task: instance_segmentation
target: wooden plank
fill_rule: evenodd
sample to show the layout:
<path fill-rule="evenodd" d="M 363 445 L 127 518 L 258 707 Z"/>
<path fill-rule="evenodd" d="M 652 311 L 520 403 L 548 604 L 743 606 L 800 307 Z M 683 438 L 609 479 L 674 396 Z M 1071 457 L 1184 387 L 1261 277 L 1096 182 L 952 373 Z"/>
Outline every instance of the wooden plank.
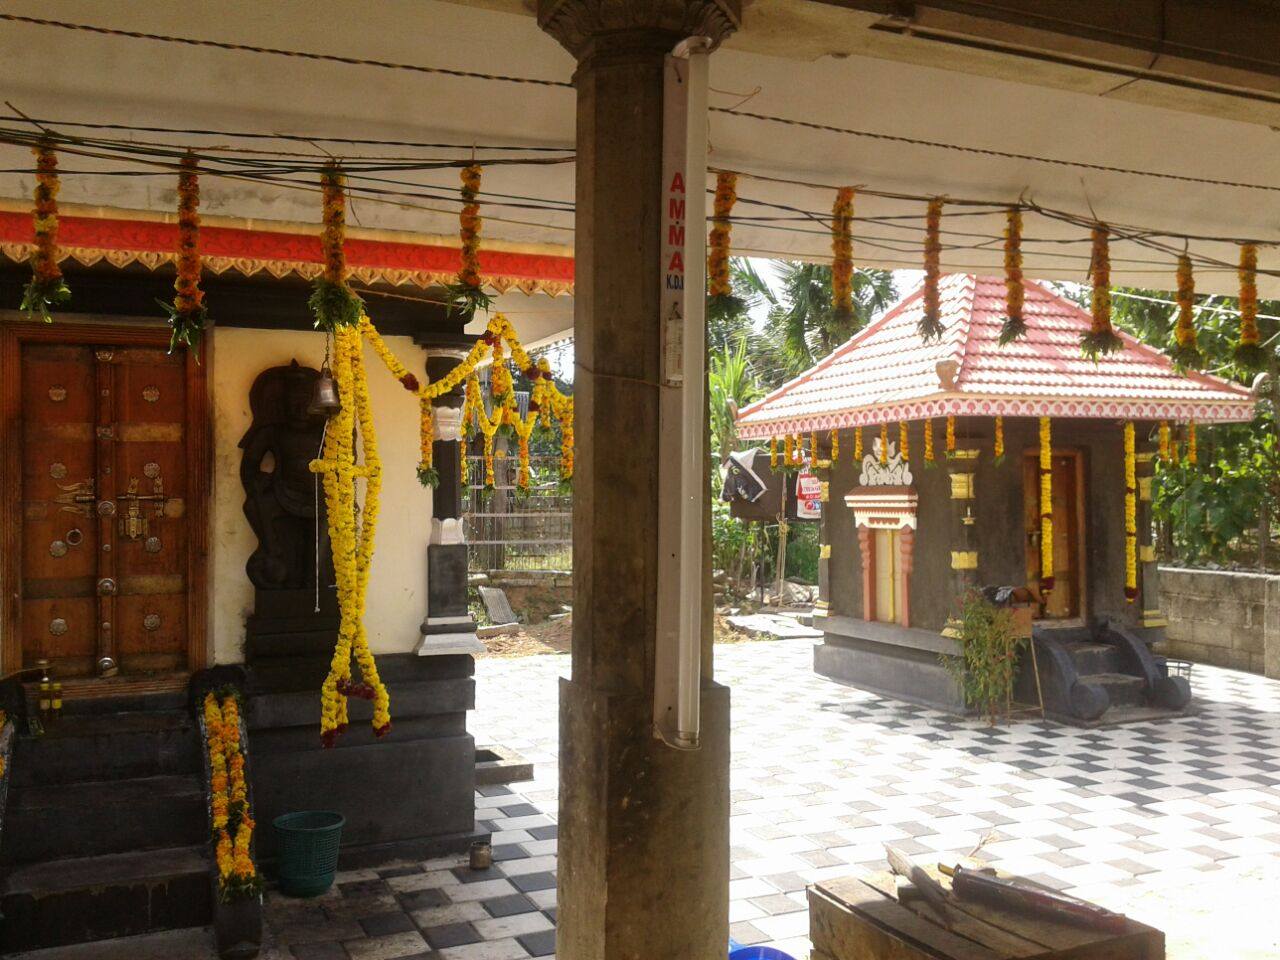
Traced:
<path fill-rule="evenodd" d="M 1002 957 L 1015 958 L 1042 957 L 1046 951 L 1044 945 L 1008 932 L 995 925 L 972 916 L 959 909 L 951 909 L 949 915 L 951 932 L 955 933 L 990 949 Z M 892 874 L 886 872 L 875 874 L 865 879 L 866 883 L 888 896 L 893 896 L 896 888 L 896 878 Z M 937 913 L 925 902 L 916 900 L 902 905 L 925 920 L 940 924 Z M 955 899 L 950 897 L 950 905 L 955 906 Z"/>
<path fill-rule="evenodd" d="M 874 888 L 855 878 L 814 885 L 809 892 L 811 940 L 815 946 L 842 960 L 976 960 L 1001 960 L 1000 956 L 991 950 L 926 921 Z"/>

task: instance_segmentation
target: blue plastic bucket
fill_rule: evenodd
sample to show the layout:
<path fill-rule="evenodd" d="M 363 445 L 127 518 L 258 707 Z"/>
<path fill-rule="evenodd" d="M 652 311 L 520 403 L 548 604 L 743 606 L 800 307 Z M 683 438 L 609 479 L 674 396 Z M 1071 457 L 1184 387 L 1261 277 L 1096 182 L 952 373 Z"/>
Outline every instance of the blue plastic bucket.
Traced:
<path fill-rule="evenodd" d="M 735 949 L 728 955 L 728 960 L 796 960 L 792 956 L 775 948 L 764 946 L 747 946 Z"/>

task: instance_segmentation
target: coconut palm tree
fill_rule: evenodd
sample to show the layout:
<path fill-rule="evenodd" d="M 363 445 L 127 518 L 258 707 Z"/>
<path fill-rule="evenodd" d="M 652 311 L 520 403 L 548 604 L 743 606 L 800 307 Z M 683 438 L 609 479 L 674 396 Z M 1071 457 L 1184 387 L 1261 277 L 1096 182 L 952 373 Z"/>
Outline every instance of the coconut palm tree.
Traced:
<path fill-rule="evenodd" d="M 869 322 L 874 315 L 888 308 L 897 297 L 892 272 L 883 270 L 855 269 L 852 279 L 853 313 L 849 319 L 841 320 L 832 309 L 831 270 L 829 265 L 775 259 L 774 267 L 779 277 L 780 294 L 769 312 L 767 325 L 779 334 L 791 373 L 796 373 L 810 366 L 818 359 L 828 354 Z"/>

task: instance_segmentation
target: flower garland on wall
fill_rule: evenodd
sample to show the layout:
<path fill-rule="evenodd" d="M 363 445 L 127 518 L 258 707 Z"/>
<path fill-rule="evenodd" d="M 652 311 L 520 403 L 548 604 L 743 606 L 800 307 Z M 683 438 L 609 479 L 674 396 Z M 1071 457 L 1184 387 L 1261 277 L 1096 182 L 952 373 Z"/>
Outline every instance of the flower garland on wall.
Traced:
<path fill-rule="evenodd" d="M 1000 345 L 1004 346 L 1025 336 L 1027 328 L 1023 314 L 1025 295 L 1021 252 L 1022 217 L 1020 209 L 1012 208 L 1007 212 L 1004 249 L 1004 267 L 1006 283 L 1006 315 L 999 338 Z"/>
<path fill-rule="evenodd" d="M 1039 421 L 1039 464 L 1041 539 L 1040 547 L 1041 561 L 1041 571 L 1040 586 L 1042 593 L 1048 593 L 1053 590 L 1055 581 L 1054 568 L 1052 503 L 1052 442 L 1050 417 L 1041 417 Z"/>
<path fill-rule="evenodd" d="M 956 434 L 955 429 L 956 425 L 954 415 L 947 415 L 945 423 L 945 454 L 948 459 L 954 458 L 956 449 Z"/>
<path fill-rule="evenodd" d="M 918 325 L 918 332 L 926 343 L 932 340 L 941 339 L 944 331 L 940 318 L 940 304 L 939 289 L 941 244 L 940 225 L 943 202 L 942 198 L 935 198 L 928 203 L 926 218 L 926 233 L 924 243 L 924 267 L 923 312 Z"/>
<path fill-rule="evenodd" d="M 163 304 L 168 314 L 167 321 L 171 328 L 170 353 L 175 352 L 180 345 L 187 347 L 197 357 L 202 336 L 208 320 L 203 291 L 199 287 L 202 266 L 199 248 L 199 192 L 198 159 L 189 151 L 181 160 L 177 191 L 178 249 L 176 264 L 175 297 L 172 303 Z"/>
<path fill-rule="evenodd" d="M 1191 258 L 1185 253 L 1179 256 L 1176 274 L 1178 315 L 1175 327 L 1175 347 L 1172 353 L 1172 358 L 1175 364 L 1184 368 L 1197 369 L 1203 365 L 1204 358 L 1198 346 L 1196 330 L 1194 324 L 1194 303 L 1195 289 Z"/>
<path fill-rule="evenodd" d="M 252 842 L 255 823 L 251 815 L 243 752 L 241 748 L 239 703 L 235 692 L 208 692 L 202 703 L 210 777 L 210 808 L 212 837 L 215 847 L 219 899 L 225 902 L 252 897 L 260 894 L 263 884 L 252 857 Z"/>
<path fill-rule="evenodd" d="M 478 199 L 482 178 L 482 167 L 471 163 L 460 172 L 463 205 L 460 214 L 459 236 L 461 251 L 461 266 L 455 283 L 445 287 L 450 308 L 468 323 L 479 309 L 489 310 L 493 299 L 482 289 L 479 263 L 479 247 L 482 222 Z"/>
<path fill-rule="evenodd" d="M 1189 421 L 1187 429 L 1187 438 L 1186 461 L 1188 464 L 1195 465 L 1198 461 L 1197 436 L 1196 425 L 1194 421 Z"/>
<path fill-rule="evenodd" d="M 1096 362 L 1100 357 L 1123 349 L 1123 341 L 1115 332 L 1112 326 L 1111 315 L 1109 232 L 1106 226 L 1100 224 L 1093 227 L 1090 272 L 1092 285 L 1091 304 L 1091 330 L 1081 336 L 1081 350 L 1088 357 Z"/>
<path fill-rule="evenodd" d="M 924 460 L 927 465 L 933 464 L 935 460 L 934 437 L 934 422 L 932 418 L 929 418 L 924 421 Z"/>
<path fill-rule="evenodd" d="M 1126 421 L 1124 428 L 1124 467 L 1125 489 L 1124 514 L 1125 524 L 1125 597 L 1128 602 L 1134 602 L 1138 596 L 1137 579 L 1137 529 L 1135 429 L 1132 421 Z M 1162 425 L 1162 435 L 1167 425 Z"/>
<path fill-rule="evenodd" d="M 864 457 L 863 429 L 860 425 L 855 428 L 854 453 L 854 461 L 860 464 Z"/>
<path fill-rule="evenodd" d="M 777 438 L 772 435 L 769 439 L 769 447 L 770 467 L 775 471 L 778 467 L 778 457 Z"/>
<path fill-rule="evenodd" d="M 908 421 L 901 421 L 899 424 L 899 453 L 903 462 L 907 463 L 910 459 Z"/>
<path fill-rule="evenodd" d="M 993 452 L 994 460 L 996 464 L 1002 463 L 1005 455 L 1005 444 L 1003 416 L 995 416 Z"/>
<path fill-rule="evenodd" d="M 33 209 L 34 249 L 31 261 L 33 274 L 24 291 L 20 307 L 30 319 L 39 316 L 44 322 L 52 322 L 52 310 L 69 302 L 71 294 L 58 263 L 58 207 L 57 198 L 60 188 L 56 153 L 50 144 L 42 144 L 34 148 L 36 159 L 35 186 L 33 194 Z"/>
<path fill-rule="evenodd" d="M 839 434 L 838 430 L 830 430 L 830 462 L 835 465 L 838 461 L 839 455 Z"/>
<path fill-rule="evenodd" d="M 888 425 L 887 422 L 880 425 L 880 440 L 879 461 L 881 465 L 887 465 L 889 458 L 889 452 Z"/>
<path fill-rule="evenodd" d="M 848 186 L 838 190 L 833 204 L 831 229 L 833 258 L 832 265 L 832 296 L 833 318 L 838 324 L 847 324 L 853 317 L 852 279 L 853 273 L 852 246 L 852 231 L 854 190 Z"/>
<path fill-rule="evenodd" d="M 708 239 L 708 257 L 707 264 L 708 294 L 706 308 L 706 316 L 709 321 L 722 322 L 741 312 L 745 306 L 742 300 L 733 295 L 730 274 L 731 213 L 737 198 L 736 188 L 737 174 L 723 171 L 717 174 L 713 206 L 713 224 Z"/>
<path fill-rule="evenodd" d="M 1161 460 L 1168 461 L 1170 458 L 1170 426 L 1168 421 L 1161 421 L 1158 426 L 1158 454 Z"/>
<path fill-rule="evenodd" d="M 1260 369 L 1265 364 L 1266 354 L 1260 344 L 1260 338 L 1257 322 L 1258 302 L 1256 281 L 1257 263 L 1257 246 L 1253 243 L 1246 243 L 1241 246 L 1239 273 L 1240 290 L 1239 297 L 1240 320 L 1239 325 L 1239 340 L 1234 352 L 1234 358 L 1239 365 L 1252 370 Z"/>

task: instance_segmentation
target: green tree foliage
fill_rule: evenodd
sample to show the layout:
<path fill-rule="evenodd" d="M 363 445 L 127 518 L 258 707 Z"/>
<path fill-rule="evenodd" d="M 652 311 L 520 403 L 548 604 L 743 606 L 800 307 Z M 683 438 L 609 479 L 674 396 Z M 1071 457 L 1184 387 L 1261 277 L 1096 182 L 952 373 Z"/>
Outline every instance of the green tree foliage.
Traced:
<path fill-rule="evenodd" d="M 993 725 L 1010 703 L 1019 652 L 1026 643 L 1025 638 L 1016 638 L 1012 613 L 1008 608 L 998 607 L 986 600 L 979 591 L 971 591 L 962 599 L 959 622 L 961 657 L 943 656 L 943 663 L 956 679 L 962 690 L 967 704 L 985 714 Z"/>
<path fill-rule="evenodd" d="M 1280 517 L 1280 360 L 1277 350 L 1280 322 L 1268 318 L 1280 315 L 1280 301 L 1260 303 L 1259 331 L 1267 350 L 1266 377 L 1253 423 L 1204 426 L 1198 428 L 1199 464 L 1159 464 L 1153 506 L 1165 559 L 1191 564 L 1274 565 L 1280 558 L 1273 544 L 1275 523 Z M 1196 325 L 1207 372 L 1250 385 L 1253 375 L 1234 363 L 1233 352 L 1238 335 L 1237 301 L 1231 297 L 1211 296 L 1197 299 Z M 1118 289 L 1113 300 L 1116 324 L 1147 344 L 1171 352 L 1177 308 L 1166 303 L 1174 297 L 1165 291 Z"/>
<path fill-rule="evenodd" d="M 709 410 L 713 449 L 718 453 L 718 462 L 722 463 L 735 446 L 737 435 L 735 418 L 740 409 L 760 396 L 763 391 L 748 358 L 748 343 L 745 337 L 736 339 L 736 345 L 727 344 L 709 355 L 708 364 L 709 396 Z"/>

